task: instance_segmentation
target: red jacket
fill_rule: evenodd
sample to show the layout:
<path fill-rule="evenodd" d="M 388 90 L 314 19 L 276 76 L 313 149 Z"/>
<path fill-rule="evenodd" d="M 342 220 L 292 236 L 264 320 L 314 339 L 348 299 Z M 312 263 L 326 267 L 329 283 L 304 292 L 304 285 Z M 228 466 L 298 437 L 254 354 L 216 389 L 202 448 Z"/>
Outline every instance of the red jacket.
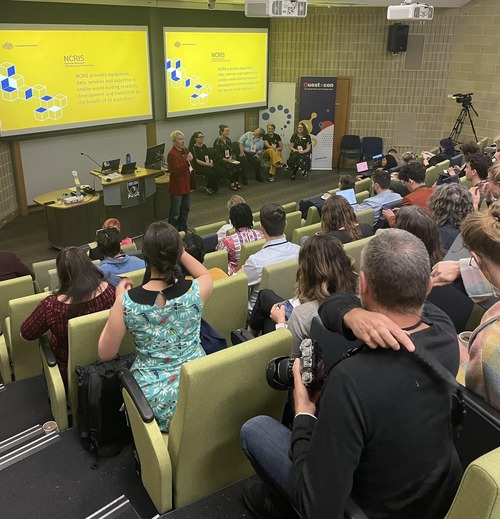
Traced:
<path fill-rule="evenodd" d="M 170 174 L 169 191 L 171 195 L 184 195 L 190 193 L 190 178 L 189 163 L 181 152 L 174 146 L 168 153 L 167 158 L 168 169 Z"/>

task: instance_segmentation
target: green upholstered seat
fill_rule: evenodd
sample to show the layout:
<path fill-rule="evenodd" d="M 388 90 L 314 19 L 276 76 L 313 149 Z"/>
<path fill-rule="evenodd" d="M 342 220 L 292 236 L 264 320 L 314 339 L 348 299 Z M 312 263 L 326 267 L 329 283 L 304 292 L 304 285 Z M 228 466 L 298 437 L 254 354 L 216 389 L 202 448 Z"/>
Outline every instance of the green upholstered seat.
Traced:
<path fill-rule="evenodd" d="M 496 519 L 500 517 L 500 447 L 471 462 L 463 475 L 458 491 L 445 519 Z"/>
<path fill-rule="evenodd" d="M 359 272 L 361 253 L 366 244 L 374 237 L 370 236 L 365 238 L 345 244 L 344 245 L 344 249 L 347 255 L 353 258 L 355 262 L 355 268 L 357 272 Z"/>
<path fill-rule="evenodd" d="M 300 240 L 305 236 L 311 236 L 315 234 L 321 230 L 321 222 L 319 222 L 314 224 L 297 228 L 294 231 L 291 241 L 296 244 L 299 244 Z"/>
<path fill-rule="evenodd" d="M 15 381 L 18 381 L 38 375 L 42 372 L 42 368 L 38 352 L 38 348 L 35 341 L 28 341 L 21 337 L 20 333 L 20 329 L 25 319 L 29 316 L 39 303 L 49 295 L 48 291 L 40 293 L 10 300 L 8 308 L 8 316 L 5 320 L 5 324 L 3 329 L 4 333 L 0 338 L 0 351 L 2 378 L 5 384 L 11 381 L 10 367 L 6 363 L 6 354 L 10 358 L 11 366 Z"/>
<path fill-rule="evenodd" d="M 368 177 L 363 179 L 356 182 L 355 183 L 355 188 L 354 186 L 355 193 L 359 193 L 363 191 L 367 191 L 370 192 L 372 188 L 372 181 L 371 177 Z"/>
<path fill-rule="evenodd" d="M 124 387 L 123 394 L 141 466 L 141 478 L 150 497 L 160 513 L 180 507 L 225 487 L 253 473 L 252 468 L 241 450 L 239 436 L 241 427 L 248 419 L 261 414 L 280 419 L 287 394 L 270 389 L 265 380 L 265 367 L 273 357 L 289 354 L 291 349 L 291 334 L 286 330 L 279 330 L 233 347 L 186 363 L 181 368 L 177 408 L 166 440 L 153 419 L 149 405 L 138 407 L 141 403 L 140 390 L 132 376 L 127 372 L 123 378 Z"/>
<path fill-rule="evenodd" d="M 236 329 L 245 327 L 248 313 L 248 277 L 244 274 L 239 274 L 216 280 L 213 285 L 213 291 L 211 295 L 205 303 L 202 316 L 218 333 L 225 337 L 229 346 L 231 331 Z"/>
<path fill-rule="evenodd" d="M 43 347 L 41 350 L 45 376 L 47 381 L 50 402 L 54 418 L 58 425 L 60 430 L 64 430 L 69 426 L 67 412 L 67 405 L 69 406 L 70 412 L 73 416 L 73 425 L 76 425 L 76 416 L 78 400 L 78 378 L 75 372 L 76 365 L 88 365 L 98 360 L 98 343 L 100 335 L 108 319 L 109 309 L 98 312 L 70 319 L 68 323 L 68 389 L 66 395 L 58 366 L 51 366 Z M 132 336 L 127 331 L 119 350 L 119 355 L 135 352 L 135 346 Z"/>
<path fill-rule="evenodd" d="M 206 254 L 204 258 L 204 266 L 208 269 L 215 268 L 219 268 L 225 272 L 227 272 L 228 268 L 228 254 L 226 250 L 218 250 Z"/>
<path fill-rule="evenodd" d="M 293 297 L 293 291 L 295 283 L 298 266 L 298 259 L 293 259 L 263 267 L 261 282 L 260 285 L 260 289 L 271 289 L 277 294 L 285 299 L 289 299 Z"/>

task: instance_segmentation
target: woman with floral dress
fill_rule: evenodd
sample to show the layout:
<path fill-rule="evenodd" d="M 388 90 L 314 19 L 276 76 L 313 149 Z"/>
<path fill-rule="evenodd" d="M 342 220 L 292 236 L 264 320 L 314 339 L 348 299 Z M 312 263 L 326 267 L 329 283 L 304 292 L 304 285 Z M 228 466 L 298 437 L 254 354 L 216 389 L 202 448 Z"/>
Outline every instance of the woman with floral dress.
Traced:
<path fill-rule="evenodd" d="M 151 271 L 151 278 L 145 285 L 134 288 L 121 286 L 117 289 L 116 300 L 99 341 L 99 357 L 103 360 L 110 360 L 116 356 L 127 328 L 134 338 L 137 349 L 137 356 L 131 370 L 152 408 L 161 431 L 168 431 L 177 403 L 180 370 L 183 363 L 205 355 L 200 343 L 200 324 L 203 305 L 212 292 L 212 278 L 205 267 L 183 250 L 179 233 L 171 225 L 164 222 L 155 222 L 149 226 L 144 236 L 143 251 L 144 258 Z M 179 262 L 193 276 L 194 280 L 186 280 L 180 275 Z"/>
<path fill-rule="evenodd" d="M 288 167 L 291 171 L 291 180 L 295 180 L 296 175 L 299 169 L 302 171 L 302 176 L 306 177 L 311 169 L 311 161 L 312 143 L 311 138 L 306 127 L 303 123 L 299 123 L 295 132 L 290 139 L 290 155 L 287 163 Z"/>

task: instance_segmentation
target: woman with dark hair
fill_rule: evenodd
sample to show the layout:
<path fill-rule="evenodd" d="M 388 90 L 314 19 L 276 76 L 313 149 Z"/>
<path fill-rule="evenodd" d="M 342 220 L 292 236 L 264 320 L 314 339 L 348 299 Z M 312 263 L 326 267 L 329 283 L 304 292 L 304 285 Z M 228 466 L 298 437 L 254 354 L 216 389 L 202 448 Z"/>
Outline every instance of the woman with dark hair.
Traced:
<path fill-rule="evenodd" d="M 396 228 L 408 231 L 418 237 L 425 245 L 429 255 L 431 266 L 442 260 L 445 254 L 445 251 L 441 239 L 438 226 L 429 213 L 424 208 L 414 205 L 412 206 L 403 206 L 396 214 Z"/>
<path fill-rule="evenodd" d="M 110 360 L 117 354 L 122 340 L 128 328 L 134 339 L 137 349 L 137 357 L 132 366 L 131 371 L 142 389 L 151 406 L 161 430 L 167 432 L 176 407 L 180 370 L 183 363 L 205 355 L 200 343 L 200 325 L 203 306 L 212 291 L 212 280 L 206 268 L 183 249 L 179 233 L 169 224 L 161 221 L 150 224 L 144 236 L 143 253 L 147 264 L 151 269 L 151 278 L 145 285 L 127 290 L 125 286 L 119 289 L 107 323 L 99 340 L 99 356 L 101 360 Z M 178 262 L 193 276 L 194 280 L 186 280 L 179 273 Z"/>
<path fill-rule="evenodd" d="M 189 144 L 189 148 L 194 158 L 193 165 L 195 169 L 196 173 L 200 174 L 206 177 L 207 183 L 205 190 L 207 194 L 212 195 L 218 192 L 219 188 L 219 180 L 223 177 L 224 173 L 219 167 L 214 165 L 214 161 L 210 157 L 208 147 L 203 143 L 204 136 L 202 132 L 198 131 L 191 136 Z"/>
<path fill-rule="evenodd" d="M 69 319 L 111 308 L 115 299 L 115 287 L 107 281 L 106 277 L 92 262 L 82 249 L 75 247 L 70 247 L 62 250 L 57 257 L 56 265 L 59 282 L 59 288 L 41 302 L 24 322 L 21 327 L 21 336 L 27 340 L 36 340 L 49 330 L 51 331 L 50 341 L 63 381 L 67 382 L 68 344 L 68 323 Z"/>
<path fill-rule="evenodd" d="M 230 189 L 234 191 L 241 189 L 239 182 L 239 179 L 242 169 L 239 161 L 235 160 L 233 154 L 232 143 L 229 137 L 229 127 L 223 124 L 219 126 L 219 135 L 213 143 L 215 164 L 225 172 L 230 177 Z"/>
<path fill-rule="evenodd" d="M 292 346 L 292 357 L 300 356 L 300 344 L 304 338 L 308 337 L 312 320 L 317 314 L 319 306 L 327 297 L 336 292 L 355 294 L 357 287 L 357 276 L 353 267 L 353 261 L 345 252 L 339 240 L 327 234 L 317 234 L 309 238 L 300 249 L 293 299 L 285 301 L 281 297 L 271 290 L 266 289 L 260 290 L 253 310 L 249 320 L 249 331 L 256 336 L 260 332 L 267 333 L 278 328 L 288 328 L 293 335 Z"/>
<path fill-rule="evenodd" d="M 456 155 L 460 154 L 460 151 L 456 150 L 453 142 L 451 139 L 445 138 L 440 141 L 439 152 L 438 154 L 434 155 L 431 152 L 427 151 L 422 152 L 423 159 L 423 164 L 427 167 L 433 166 L 443 161 L 450 159 Z"/>
<path fill-rule="evenodd" d="M 302 176 L 306 177 L 311 169 L 312 140 L 304 123 L 299 123 L 297 126 L 296 133 L 293 134 L 290 140 L 290 155 L 287 163 L 288 167 L 291 171 L 291 180 L 295 180 L 299 168 L 302 172 Z"/>
<path fill-rule="evenodd" d="M 343 244 L 358 240 L 373 235 L 373 229 L 369 224 L 363 223 L 358 223 L 355 213 L 352 207 L 346 199 L 339 195 L 334 195 L 327 199 L 322 209 L 321 220 L 321 232 L 329 234 L 340 240 Z"/>
<path fill-rule="evenodd" d="M 441 238 L 445 249 L 448 250 L 460 232 L 461 225 L 466 216 L 474 210 L 471 194 L 463 184 L 454 183 L 437 186 L 429 200 L 429 209 L 431 214 L 438 225 Z"/>
<path fill-rule="evenodd" d="M 381 160 L 380 165 L 377 169 L 377 171 L 389 171 L 390 169 L 398 167 L 398 163 L 396 158 L 391 154 L 387 154 L 383 156 Z"/>
<path fill-rule="evenodd" d="M 218 249 L 228 251 L 228 275 L 234 275 L 237 271 L 241 250 L 243 244 L 263 239 L 264 237 L 260 230 L 253 230 L 253 219 L 251 209 L 246 203 L 240 203 L 230 208 L 229 214 L 230 220 L 235 230 L 234 234 L 225 237 L 218 243 Z"/>

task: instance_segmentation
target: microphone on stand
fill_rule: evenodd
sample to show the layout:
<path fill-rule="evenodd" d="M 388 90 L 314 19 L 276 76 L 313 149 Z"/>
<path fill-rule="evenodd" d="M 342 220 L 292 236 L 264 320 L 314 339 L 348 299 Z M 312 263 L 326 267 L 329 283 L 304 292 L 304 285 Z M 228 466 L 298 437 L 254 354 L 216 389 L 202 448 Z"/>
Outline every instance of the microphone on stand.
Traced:
<path fill-rule="evenodd" d="M 81 155 L 86 157 L 90 159 L 93 162 L 99 167 L 99 170 L 93 170 L 99 173 L 101 173 L 102 169 L 102 165 L 100 164 L 90 156 L 88 154 L 81 152 Z"/>

